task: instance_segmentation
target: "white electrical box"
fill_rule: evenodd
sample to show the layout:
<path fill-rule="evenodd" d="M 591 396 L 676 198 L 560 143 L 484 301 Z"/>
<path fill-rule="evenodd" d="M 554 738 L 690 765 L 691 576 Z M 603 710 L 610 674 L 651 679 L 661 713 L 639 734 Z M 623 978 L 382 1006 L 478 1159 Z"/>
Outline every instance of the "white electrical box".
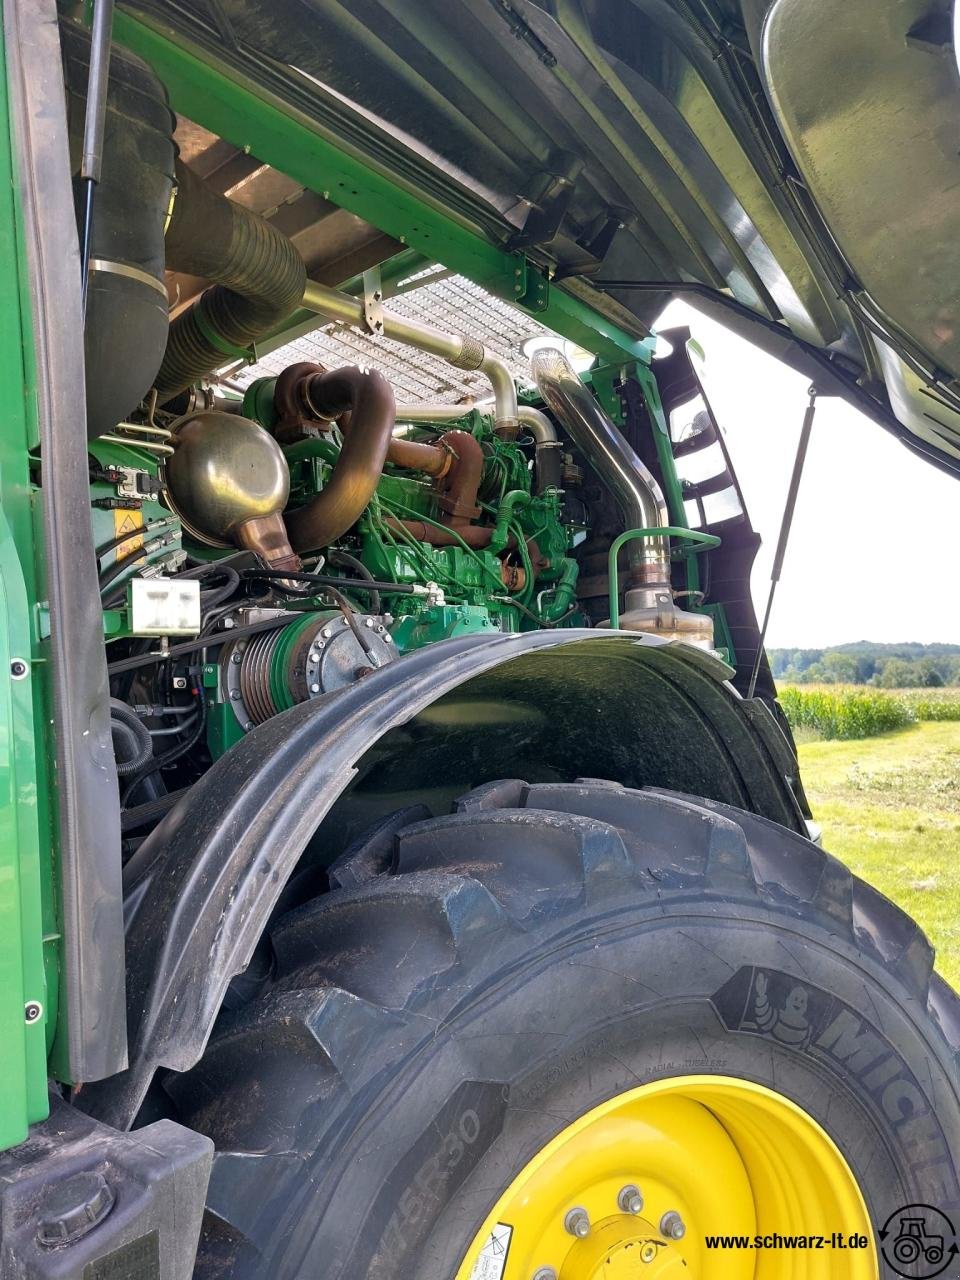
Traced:
<path fill-rule="evenodd" d="M 158 577 L 136 577 L 128 580 L 128 604 L 131 633 L 136 636 L 197 635 L 201 628 L 200 582 L 196 579 L 173 579 Z"/>

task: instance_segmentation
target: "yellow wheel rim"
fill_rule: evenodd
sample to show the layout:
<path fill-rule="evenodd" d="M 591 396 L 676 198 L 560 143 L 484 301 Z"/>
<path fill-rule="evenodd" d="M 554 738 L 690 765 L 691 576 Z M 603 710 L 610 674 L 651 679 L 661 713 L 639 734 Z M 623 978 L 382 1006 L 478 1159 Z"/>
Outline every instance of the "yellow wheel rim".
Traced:
<path fill-rule="evenodd" d="M 847 1280 L 878 1280 L 879 1270 L 873 1231 L 861 1192 L 846 1161 L 828 1134 L 803 1110 L 783 1096 L 752 1082 L 719 1076 L 687 1076 L 653 1082 L 615 1097 L 570 1124 L 530 1160 L 498 1201 L 465 1256 L 455 1280 Z M 811 1237 L 806 1246 L 707 1248 L 707 1236 L 775 1237 Z M 842 1234 L 844 1248 L 831 1237 Z M 867 1242 L 852 1246 L 852 1236 Z"/>

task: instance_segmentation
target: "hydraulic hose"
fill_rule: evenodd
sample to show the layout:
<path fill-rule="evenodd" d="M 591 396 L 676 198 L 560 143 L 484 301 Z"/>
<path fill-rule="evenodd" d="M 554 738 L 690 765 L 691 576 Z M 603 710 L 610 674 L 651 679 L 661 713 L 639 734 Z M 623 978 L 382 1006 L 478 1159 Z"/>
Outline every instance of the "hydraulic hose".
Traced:
<path fill-rule="evenodd" d="M 156 382 L 160 400 L 170 399 L 231 358 L 246 353 L 251 344 L 290 314 L 300 303 L 306 283 L 306 268 L 293 243 L 267 220 L 210 189 L 179 159 L 176 165 L 177 194 L 165 240 L 167 267 L 217 282 L 194 305 L 171 322 L 164 358 Z"/>
<path fill-rule="evenodd" d="M 148 764 L 153 755 L 153 743 L 149 731 L 129 705 L 119 699 L 110 698 L 111 728 L 114 740 L 114 750 L 117 757 L 116 769 L 119 777 L 127 777 L 137 773 Z M 125 757 L 121 760 L 121 750 Z"/>

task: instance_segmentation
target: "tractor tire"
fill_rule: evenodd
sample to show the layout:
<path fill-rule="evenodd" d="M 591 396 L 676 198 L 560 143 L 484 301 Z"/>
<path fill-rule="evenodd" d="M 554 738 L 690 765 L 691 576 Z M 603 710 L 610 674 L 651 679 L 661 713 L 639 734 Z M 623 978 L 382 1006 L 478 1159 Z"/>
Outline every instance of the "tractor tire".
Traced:
<path fill-rule="evenodd" d="M 708 800 L 590 780 L 541 786 L 510 780 L 479 787 L 439 819 L 408 809 L 384 820 L 330 868 L 331 891 L 274 921 L 269 972 L 245 1005 L 225 1011 L 199 1065 L 164 1082 L 179 1119 L 215 1140 L 216 1154 L 196 1275 L 201 1280 L 453 1280 L 495 1203 L 523 1167 L 573 1120 L 631 1089 L 673 1077 L 721 1077 L 764 1087 L 795 1104 L 829 1135 L 850 1168 L 875 1228 L 903 1205 L 928 1202 L 949 1214 L 960 1206 L 959 998 L 933 973 L 933 952 L 920 930 L 903 912 L 813 843 L 769 821 Z M 706 1254 L 704 1277 L 733 1275 L 726 1254 Z M 810 1221 L 810 1233 L 842 1229 L 843 1223 Z M 514 1280 L 495 1265 L 475 1274 Z"/>

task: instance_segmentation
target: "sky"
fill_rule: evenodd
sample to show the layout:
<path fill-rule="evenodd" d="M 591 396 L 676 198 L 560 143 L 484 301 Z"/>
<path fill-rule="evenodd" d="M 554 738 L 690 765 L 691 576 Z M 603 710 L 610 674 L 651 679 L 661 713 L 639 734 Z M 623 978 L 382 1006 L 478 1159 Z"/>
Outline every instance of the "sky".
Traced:
<path fill-rule="evenodd" d="M 820 397 L 788 548 L 767 637 L 767 647 L 824 647 L 858 640 L 960 643 L 957 516 L 960 509 L 960 482 L 919 459 L 879 426 L 840 399 Z M 658 329 L 686 323 L 706 353 L 705 378 L 707 393 L 726 440 L 752 522 L 763 539 L 751 583 L 759 617 L 769 591 L 769 576 L 810 381 L 680 302 L 673 303 L 658 323 Z"/>

